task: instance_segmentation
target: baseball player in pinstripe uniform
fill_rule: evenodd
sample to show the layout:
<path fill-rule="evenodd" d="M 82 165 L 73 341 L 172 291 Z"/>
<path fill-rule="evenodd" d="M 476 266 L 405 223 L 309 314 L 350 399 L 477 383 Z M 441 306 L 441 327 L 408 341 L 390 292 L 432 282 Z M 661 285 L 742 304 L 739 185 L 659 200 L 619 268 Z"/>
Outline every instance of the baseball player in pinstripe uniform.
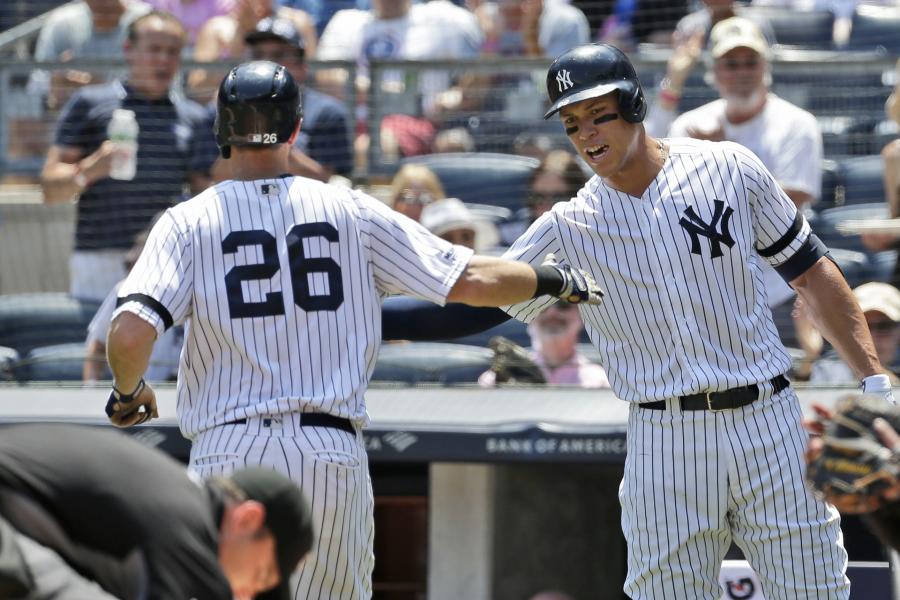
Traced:
<path fill-rule="evenodd" d="M 768 262 L 809 303 L 824 331 L 868 391 L 893 401 L 890 384 L 878 359 L 863 315 L 843 277 L 809 225 L 754 154 L 734 143 L 648 137 L 641 123 L 647 109 L 638 79 L 626 56 L 610 45 L 588 45 L 570 50 L 553 61 L 546 79 L 552 105 L 545 117 L 558 113 L 571 143 L 596 174 L 575 196 L 537 219 L 504 256 L 537 264 L 546 253 L 593 274 L 607 294 L 602 304 L 580 308 L 590 339 L 597 346 L 616 396 L 630 402 L 626 466 L 620 490 L 623 529 L 628 545 L 628 574 L 623 588 L 632 599 L 719 599 L 723 593 L 717 582 L 722 560 L 733 540 L 757 571 L 768 600 L 848 598 L 849 590 L 839 517 L 834 507 L 816 499 L 803 484 L 805 433 L 801 426 L 798 401 L 784 376 L 790 365 L 767 306 L 761 266 Z M 429 325 L 429 339 L 466 334 L 501 322 L 506 314 L 528 322 L 553 301 L 540 298 L 493 311 L 450 307 L 458 312 L 443 329 Z M 418 340 L 415 323 L 440 323 L 435 310 L 395 310 L 386 305 L 385 323 L 413 322 L 401 336 Z M 467 325 L 463 332 L 457 324 L 464 313 Z"/>
<path fill-rule="evenodd" d="M 155 338 L 174 324 L 187 322 L 185 345 L 179 365 L 177 413 L 182 433 L 193 441 L 189 469 L 200 476 L 228 473 L 244 465 L 266 465 L 283 472 L 295 480 L 310 499 L 317 536 L 315 547 L 296 575 L 293 598 L 354 599 L 370 597 L 373 560 L 372 494 L 361 429 L 367 422 L 364 394 L 381 339 L 381 299 L 400 292 L 439 303 L 454 301 L 494 307 L 547 294 L 579 301 L 599 302 L 602 294 L 587 274 L 551 263 L 536 268 L 520 262 L 475 256 L 467 249 L 446 242 L 367 195 L 299 177 L 286 176 L 288 155 L 301 121 L 299 89 L 287 70 L 273 63 L 261 61 L 242 64 L 231 71 L 219 87 L 216 138 L 224 157 L 234 153 L 234 177 L 167 211 L 152 231 L 137 264 L 119 290 L 119 304 L 108 340 L 108 356 L 115 383 L 106 411 L 115 425 L 128 426 L 156 416 L 155 397 L 142 378 Z"/>
<path fill-rule="evenodd" d="M 861 311 L 843 277 L 804 218 L 754 154 L 737 144 L 681 139 L 657 140 L 646 135 L 641 122 L 647 109 L 637 76 L 625 55 L 609 45 L 587 45 L 562 54 L 551 66 L 546 80 L 552 105 L 545 118 L 558 113 L 573 146 L 596 174 L 575 197 L 537 220 L 505 256 L 534 263 L 550 251 L 571 265 L 590 271 L 608 294 L 602 305 L 581 308 L 590 337 L 599 349 L 616 394 L 631 404 L 628 427 L 628 452 L 620 494 L 623 528 L 628 544 L 628 575 L 623 589 L 632 598 L 719 599 L 718 570 L 732 539 L 759 575 L 767 599 L 848 598 L 850 584 L 844 574 L 847 560 L 835 508 L 816 499 L 805 487 L 803 473 L 806 435 L 801 426 L 798 402 L 784 375 L 791 365 L 767 307 L 761 268 L 766 261 L 809 303 L 831 341 L 869 391 L 891 398 L 890 384 L 878 359 Z M 527 321 L 550 302 L 540 298 L 507 308 L 511 315 Z"/>

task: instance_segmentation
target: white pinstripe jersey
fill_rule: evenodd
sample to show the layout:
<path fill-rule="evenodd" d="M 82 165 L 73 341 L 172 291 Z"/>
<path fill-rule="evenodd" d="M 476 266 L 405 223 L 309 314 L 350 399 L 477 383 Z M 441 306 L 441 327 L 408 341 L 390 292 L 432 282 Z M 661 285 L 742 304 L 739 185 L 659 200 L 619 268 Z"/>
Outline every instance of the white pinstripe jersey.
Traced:
<path fill-rule="evenodd" d="M 160 334 L 170 324 L 187 321 L 185 344 L 180 360 L 177 397 L 181 432 L 190 437 L 217 424 L 250 416 L 314 410 L 366 423 L 364 395 L 381 340 L 381 300 L 388 294 L 403 293 L 441 304 L 470 259 L 471 250 L 445 242 L 412 221 L 365 194 L 297 177 L 248 181 L 226 181 L 167 211 L 155 226 L 136 265 L 120 290 L 120 310 L 130 310 L 152 324 Z"/>
<path fill-rule="evenodd" d="M 610 188 L 596 175 L 570 201 L 557 204 L 516 241 L 505 257 L 538 264 L 548 252 L 592 274 L 606 294 L 602 305 L 579 307 L 590 337 L 600 352 L 614 392 L 625 401 L 649 401 L 705 391 L 722 390 L 764 381 L 787 371 L 791 362 L 781 342 L 767 304 L 760 268 L 764 259 L 775 267 L 787 261 L 807 240 L 811 228 L 760 161 L 749 150 L 730 142 L 715 143 L 683 138 L 669 139 L 669 157 L 659 174 L 639 199 Z M 545 297 L 503 308 L 516 318 L 528 321 L 555 299 Z"/>

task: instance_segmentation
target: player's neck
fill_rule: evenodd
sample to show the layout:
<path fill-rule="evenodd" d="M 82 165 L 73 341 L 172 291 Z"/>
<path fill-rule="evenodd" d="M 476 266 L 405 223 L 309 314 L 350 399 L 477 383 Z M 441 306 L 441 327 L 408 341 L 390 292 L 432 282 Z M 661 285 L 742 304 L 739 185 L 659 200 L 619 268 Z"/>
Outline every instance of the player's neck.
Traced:
<path fill-rule="evenodd" d="M 604 179 L 606 185 L 636 198 L 640 198 L 662 169 L 668 157 L 668 145 L 662 141 L 643 134 L 638 140 L 638 144 L 634 151 L 620 171 Z"/>
<path fill-rule="evenodd" d="M 233 156 L 231 160 L 231 179 L 235 180 L 248 181 L 273 178 L 290 172 L 288 165 L 288 152 L 282 151 L 278 148 L 265 149 L 257 148 L 232 148 Z"/>

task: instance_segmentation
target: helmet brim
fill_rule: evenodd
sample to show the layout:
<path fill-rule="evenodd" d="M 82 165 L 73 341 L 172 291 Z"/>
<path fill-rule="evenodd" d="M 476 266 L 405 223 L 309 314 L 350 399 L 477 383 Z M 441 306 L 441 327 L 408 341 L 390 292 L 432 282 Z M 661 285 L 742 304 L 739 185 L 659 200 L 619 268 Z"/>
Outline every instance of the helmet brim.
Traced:
<path fill-rule="evenodd" d="M 574 103 L 587 99 L 601 96 L 620 89 L 620 82 L 606 82 L 572 93 L 564 95 L 557 100 L 544 115 L 544 119 L 548 119 L 563 108 Z"/>

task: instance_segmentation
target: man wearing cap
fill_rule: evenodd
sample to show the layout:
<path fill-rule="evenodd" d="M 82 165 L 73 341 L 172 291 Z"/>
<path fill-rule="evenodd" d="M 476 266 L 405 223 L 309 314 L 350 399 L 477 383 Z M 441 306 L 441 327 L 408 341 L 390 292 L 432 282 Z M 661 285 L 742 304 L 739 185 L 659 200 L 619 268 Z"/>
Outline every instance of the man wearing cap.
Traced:
<path fill-rule="evenodd" d="M 499 239 L 499 235 L 495 226 L 486 220 L 472 213 L 461 200 L 454 198 L 446 198 L 426 204 L 421 212 L 420 223 L 432 233 L 454 244 L 461 245 L 479 252 L 488 251 L 496 245 Z"/>
<path fill-rule="evenodd" d="M 871 333 L 877 354 L 881 364 L 890 369 L 889 375 L 895 384 L 900 383 L 900 378 L 896 376 L 897 366 L 897 351 L 900 344 L 900 291 L 891 284 L 879 282 L 870 282 L 857 287 L 852 291 L 860 305 Z M 813 364 L 809 383 L 824 385 L 857 384 L 850 368 L 834 352 L 830 351 Z"/>
<path fill-rule="evenodd" d="M 661 92 L 648 118 L 648 129 L 653 133 L 670 137 L 690 137 L 715 141 L 734 141 L 750 149 L 773 174 L 786 193 L 797 206 L 801 207 L 818 199 L 821 192 L 822 137 L 815 116 L 770 92 L 771 78 L 770 47 L 759 25 L 744 17 L 732 17 L 716 24 L 711 30 L 709 46 L 712 60 L 710 72 L 713 84 L 722 97 L 675 118 L 674 103 L 663 106 L 667 97 L 678 101 L 681 92 L 680 85 L 673 88 L 671 84 Z M 693 67 L 698 53 L 688 64 L 681 66 L 682 76 L 668 78 L 683 80 Z"/>
<path fill-rule="evenodd" d="M 237 471 L 229 477 L 214 477 L 199 485 L 189 478 L 184 467 L 162 453 L 117 432 L 62 424 L 30 424 L 3 427 L 0 436 L 0 597 L 15 600 L 104 600 L 121 599 L 220 600 L 262 598 L 269 600 L 289 600 L 289 575 L 311 548 L 313 536 L 310 513 L 302 493 L 289 479 L 273 471 L 254 468 Z"/>

